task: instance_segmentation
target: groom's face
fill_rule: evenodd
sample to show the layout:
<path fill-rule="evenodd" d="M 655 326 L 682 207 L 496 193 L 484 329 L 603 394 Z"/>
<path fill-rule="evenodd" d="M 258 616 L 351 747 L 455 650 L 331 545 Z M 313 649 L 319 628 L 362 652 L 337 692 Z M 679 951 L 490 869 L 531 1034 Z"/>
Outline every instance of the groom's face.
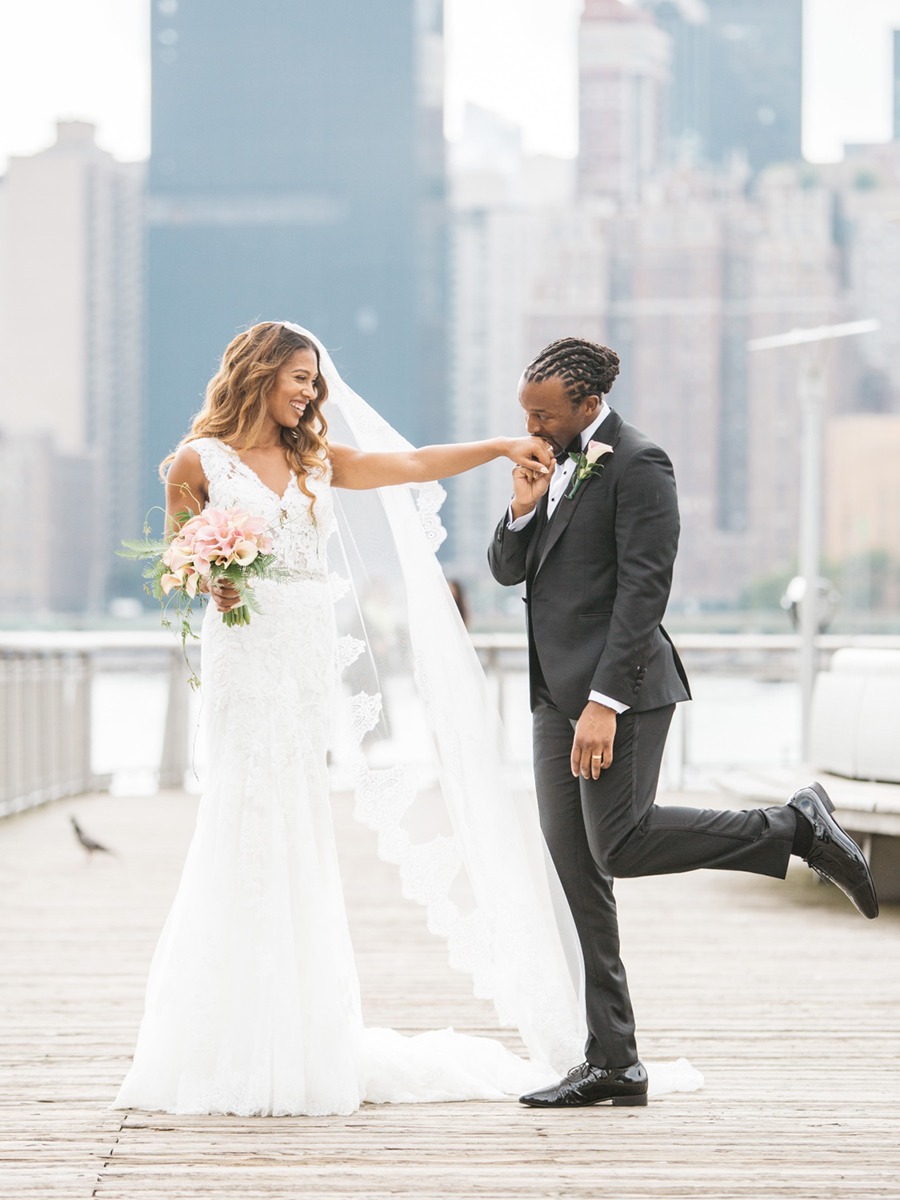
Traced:
<path fill-rule="evenodd" d="M 519 389 L 519 402 L 525 414 L 528 435 L 544 438 L 556 453 L 561 451 L 597 417 L 600 401 L 596 395 L 586 397 L 577 406 L 572 403 L 563 380 L 558 377 L 552 377 L 540 382 L 522 382 Z"/>

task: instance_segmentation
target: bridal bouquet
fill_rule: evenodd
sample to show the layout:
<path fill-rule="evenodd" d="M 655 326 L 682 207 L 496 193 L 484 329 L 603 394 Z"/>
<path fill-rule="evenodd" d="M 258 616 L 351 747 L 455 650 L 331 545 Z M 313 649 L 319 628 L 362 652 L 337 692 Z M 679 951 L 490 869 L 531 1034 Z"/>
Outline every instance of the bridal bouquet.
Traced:
<path fill-rule="evenodd" d="M 283 572 L 274 566 L 275 558 L 265 518 L 251 515 L 237 508 L 223 509 L 206 508 L 199 514 L 180 513 L 175 519 L 183 522 L 172 538 L 125 541 L 122 556 L 150 560 L 143 573 L 148 582 L 146 590 L 162 602 L 164 627 L 172 629 L 173 623 L 168 617 L 169 606 L 174 603 L 183 648 L 188 637 L 195 637 L 190 624 L 193 603 L 199 592 L 206 591 L 223 579 L 230 581 L 239 592 L 240 604 L 221 616 L 227 626 L 249 624 L 251 610 L 258 608 L 251 590 L 256 580 L 280 577 Z"/>

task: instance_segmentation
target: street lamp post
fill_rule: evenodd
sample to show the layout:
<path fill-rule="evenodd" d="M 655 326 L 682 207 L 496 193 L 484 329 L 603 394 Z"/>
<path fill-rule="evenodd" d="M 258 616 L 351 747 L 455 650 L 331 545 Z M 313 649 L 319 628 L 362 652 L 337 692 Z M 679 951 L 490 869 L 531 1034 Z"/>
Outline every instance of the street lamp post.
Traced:
<path fill-rule="evenodd" d="M 810 745 L 810 718 L 817 663 L 816 656 L 816 639 L 818 632 L 819 579 L 821 552 L 821 525 L 824 390 L 825 377 L 823 357 L 811 351 L 806 353 L 799 370 L 798 388 L 801 416 L 801 489 L 798 566 L 804 586 L 800 609 L 801 754 L 803 762 L 809 761 Z"/>
<path fill-rule="evenodd" d="M 833 339 L 876 331 L 881 327 L 878 320 L 862 320 L 843 324 L 792 330 L 783 334 L 747 341 L 747 350 L 756 351 L 794 346 L 809 346 L 800 363 L 798 374 L 798 395 L 801 417 L 801 494 L 799 538 L 799 573 L 804 582 L 800 611 L 799 631 L 801 703 L 801 758 L 807 763 L 810 753 L 810 721 L 816 670 L 816 640 L 818 632 L 818 585 L 821 549 L 822 465 L 825 384 L 824 353 L 817 353 L 813 346 Z"/>

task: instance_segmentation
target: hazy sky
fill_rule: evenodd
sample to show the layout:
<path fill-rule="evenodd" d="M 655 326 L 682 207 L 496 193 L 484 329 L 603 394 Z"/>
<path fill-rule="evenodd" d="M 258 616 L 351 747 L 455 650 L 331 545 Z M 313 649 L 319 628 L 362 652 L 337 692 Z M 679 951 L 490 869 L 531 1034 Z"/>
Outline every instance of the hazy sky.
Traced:
<path fill-rule="evenodd" d="M 0 170 L 9 154 L 29 154 L 52 142 L 56 117 L 88 119 L 98 124 L 100 143 L 123 159 L 145 157 L 149 144 L 147 43 L 149 0 L 0 0 Z M 569 155 L 576 151 L 575 33 L 582 0 L 445 0 L 447 28 L 447 130 L 451 137 L 459 131 L 463 104 L 470 99 L 521 123 L 528 150 Z M 838 158 L 843 141 L 885 140 L 891 136 L 890 97 L 891 46 L 887 31 L 900 23 L 900 0 L 806 0 L 805 126 L 804 145 L 807 156 L 816 160 Z"/>

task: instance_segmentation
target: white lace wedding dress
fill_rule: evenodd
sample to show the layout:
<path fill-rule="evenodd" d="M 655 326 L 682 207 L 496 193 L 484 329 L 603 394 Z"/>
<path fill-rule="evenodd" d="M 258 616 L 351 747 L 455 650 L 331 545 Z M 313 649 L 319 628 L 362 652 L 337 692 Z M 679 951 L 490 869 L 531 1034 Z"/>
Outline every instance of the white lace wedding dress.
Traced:
<path fill-rule="evenodd" d="M 332 828 L 326 755 L 340 653 L 325 555 L 336 523 L 328 477 L 309 480 L 316 508 L 293 481 L 279 498 L 223 443 L 206 437 L 189 443 L 200 455 L 213 508 L 239 507 L 269 519 L 280 564 L 291 572 L 290 579 L 259 583 L 256 589 L 260 609 L 246 626 L 226 627 L 214 605 L 206 611 L 202 633 L 202 683 L 208 738 L 208 774 L 196 826 L 176 897 L 154 954 L 134 1061 L 113 1106 L 186 1113 L 283 1114 L 349 1114 L 363 1102 L 496 1098 L 546 1083 L 548 1074 L 508 1052 L 498 1042 L 442 1031 L 409 1039 L 387 1030 L 364 1029 Z"/>

